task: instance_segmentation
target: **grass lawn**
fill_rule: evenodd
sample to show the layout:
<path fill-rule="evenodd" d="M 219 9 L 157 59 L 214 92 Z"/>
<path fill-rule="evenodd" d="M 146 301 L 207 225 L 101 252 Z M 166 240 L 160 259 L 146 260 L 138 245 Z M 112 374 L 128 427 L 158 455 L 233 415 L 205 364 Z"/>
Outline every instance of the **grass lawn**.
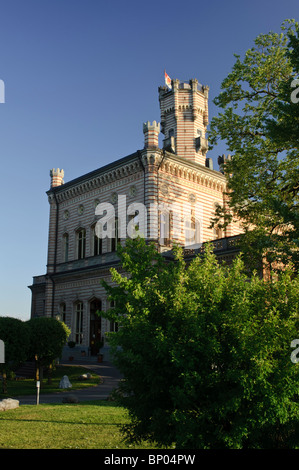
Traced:
<path fill-rule="evenodd" d="M 110 402 L 99 401 L 76 404 L 23 405 L 16 409 L 0 413 L 0 449 L 138 449 L 155 448 L 146 442 L 138 446 L 131 446 L 124 444 L 119 425 L 130 422 L 126 410 Z"/>
<path fill-rule="evenodd" d="M 145 442 L 137 446 L 132 446 L 125 443 L 119 426 L 129 422 L 127 411 L 113 403 L 100 400 L 98 401 L 81 402 L 77 404 L 59 404 L 22 405 L 18 408 L 0 413 L 0 449 L 145 449 L 156 448 L 151 444 Z M 47 384 L 46 374 L 44 378 L 40 393 L 54 393 L 60 391 L 59 382 L 64 375 L 68 376 L 72 385 L 72 391 L 99 384 L 101 379 L 97 374 L 93 374 L 89 369 L 78 366 L 56 366 L 52 376 L 52 384 Z M 0 399 L 17 396 L 36 394 L 36 383 L 34 379 L 26 379 L 22 380 L 7 380 L 8 391 L 6 395 L 0 393 Z M 90 372 L 93 378 L 86 380 L 78 380 L 79 376 Z M 1 379 L 0 386 L 2 391 Z"/>
<path fill-rule="evenodd" d="M 65 375 L 67 375 L 72 385 L 72 391 L 99 384 L 101 380 L 100 376 L 92 373 L 89 369 L 78 366 L 63 366 L 57 365 L 52 374 L 52 384 L 48 384 L 48 379 L 45 373 L 40 390 L 40 393 L 52 393 L 62 391 L 59 387 L 60 380 Z M 23 379 L 21 380 L 7 380 L 7 394 L 2 394 L 2 383 L 0 379 L 0 399 L 7 398 L 11 398 L 23 395 L 36 395 L 36 383 L 35 379 Z M 79 379 L 79 375 L 90 373 L 92 377 L 91 379 L 85 380 Z"/>

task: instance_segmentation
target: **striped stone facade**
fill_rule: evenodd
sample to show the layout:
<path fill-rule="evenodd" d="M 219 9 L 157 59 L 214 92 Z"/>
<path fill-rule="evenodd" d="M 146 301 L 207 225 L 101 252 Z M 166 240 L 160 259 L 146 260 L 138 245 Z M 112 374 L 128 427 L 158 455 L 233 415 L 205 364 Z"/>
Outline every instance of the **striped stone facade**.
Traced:
<path fill-rule="evenodd" d="M 77 343 L 75 350 L 83 355 L 96 354 L 95 342 L 116 327 L 103 318 L 99 319 L 94 313 L 98 309 L 105 310 L 109 307 L 106 294 L 100 283 L 101 278 L 110 281 L 110 267 L 115 266 L 119 268 L 114 238 L 99 239 L 97 235 L 97 224 L 102 214 L 98 212 L 104 203 L 114 209 L 117 222 L 112 228 L 122 244 L 129 235 L 130 224 L 137 224 L 147 240 L 153 240 L 161 252 L 170 252 L 173 240 L 185 247 L 189 254 L 199 249 L 203 242 L 218 239 L 214 248 L 227 257 L 233 253 L 233 237 L 241 233 L 238 221 L 230 227 L 225 234 L 215 232 L 210 226 L 210 220 L 214 213 L 216 204 L 223 204 L 223 194 L 226 184 L 223 174 L 208 167 L 206 158 L 207 144 L 205 136 L 208 119 L 208 88 L 200 86 L 195 79 L 184 85 L 175 79 L 171 92 L 163 87 L 158 88 L 161 111 L 161 130 L 164 134 L 163 149 L 159 148 L 160 123 L 148 123 L 143 124 L 144 148 L 113 163 L 66 183 L 63 180 L 63 170 L 51 169 L 51 187 L 47 193 L 50 207 L 47 271 L 45 275 L 34 277 L 31 287 L 32 295 L 31 316 L 55 316 L 59 314 L 71 329 L 71 339 Z M 187 207 L 191 217 L 187 220 L 179 210 L 183 207 Z M 194 235 L 191 242 L 186 243 L 187 233 Z M 143 211 L 145 223 L 141 224 L 141 211 Z"/>
<path fill-rule="evenodd" d="M 165 136 L 164 145 L 167 147 L 171 146 L 169 139 L 173 138 L 173 149 L 177 155 L 205 166 L 206 162 L 206 154 L 208 149 L 206 137 L 206 133 L 208 122 L 208 97 L 209 87 L 200 85 L 197 80 L 193 79 L 188 83 L 182 83 L 178 80 L 173 80 L 171 92 L 165 87 L 159 87 L 159 96 L 161 112 L 161 121 L 162 131 Z"/>

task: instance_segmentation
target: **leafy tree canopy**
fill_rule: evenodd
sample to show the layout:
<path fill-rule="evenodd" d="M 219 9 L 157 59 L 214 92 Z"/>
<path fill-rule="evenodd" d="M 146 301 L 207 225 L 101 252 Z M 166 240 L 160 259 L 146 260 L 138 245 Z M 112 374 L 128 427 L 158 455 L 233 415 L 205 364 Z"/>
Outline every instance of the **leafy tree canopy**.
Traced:
<path fill-rule="evenodd" d="M 299 131 L 299 104 L 291 99 L 299 95 L 293 87 L 298 76 L 299 31 L 298 24 L 293 20 L 288 20 L 283 23 L 280 34 L 272 32 L 260 35 L 254 40 L 254 46 L 246 52 L 243 59 L 236 55 L 236 61 L 231 72 L 222 82 L 221 92 L 214 102 L 223 111 L 211 121 L 209 138 L 212 149 L 219 140 L 226 142 L 227 148 L 232 157 L 225 162 L 224 171 L 227 177 L 229 198 L 225 207 L 218 207 L 212 225 L 217 225 L 223 228 L 236 216 L 242 221 L 245 234 L 242 247 L 248 262 L 263 258 L 267 265 L 272 268 L 291 261 L 298 270 L 299 263 L 299 224 L 298 201 L 299 161 L 298 139 Z"/>
<path fill-rule="evenodd" d="M 124 377 L 116 400 L 128 409 L 132 423 L 124 428 L 125 437 L 134 442 L 147 439 L 165 446 L 175 444 L 177 448 L 259 448 L 292 447 L 298 444 L 298 366 L 291 361 L 291 342 L 298 336 L 299 281 L 287 271 L 279 275 L 275 282 L 262 280 L 256 274 L 250 279 L 246 276 L 241 258 L 236 259 L 231 267 L 220 265 L 210 249 L 187 264 L 179 248 L 174 249 L 174 259 L 170 262 L 152 246 L 138 239 L 128 240 L 126 246 L 118 248 L 124 274 L 112 268 L 112 283 L 102 282 L 115 306 L 102 316 L 119 323 L 118 332 L 108 334 L 115 362 Z"/>
<path fill-rule="evenodd" d="M 59 321 L 54 318 L 46 317 L 35 317 L 27 321 L 30 333 L 30 344 L 31 356 L 36 358 L 36 359 L 40 365 L 48 365 L 57 358 L 61 356 L 62 350 L 70 333 L 70 329 L 62 322 Z"/>
<path fill-rule="evenodd" d="M 29 349 L 29 331 L 26 323 L 19 319 L 10 317 L 0 317 L 0 339 L 4 342 L 5 348 L 5 362 L 0 364 L 0 370 L 2 374 L 2 390 L 5 394 L 7 391 L 7 385 L 6 381 L 7 373 L 16 369 L 19 365 L 27 360 Z"/>
<path fill-rule="evenodd" d="M 27 327 L 26 323 L 19 319 L 10 317 L 0 317 L 0 339 L 4 342 L 5 346 L 5 363 L 0 365 L 1 369 L 12 370 L 17 367 L 23 362 L 27 360 L 29 348 L 29 331 Z"/>

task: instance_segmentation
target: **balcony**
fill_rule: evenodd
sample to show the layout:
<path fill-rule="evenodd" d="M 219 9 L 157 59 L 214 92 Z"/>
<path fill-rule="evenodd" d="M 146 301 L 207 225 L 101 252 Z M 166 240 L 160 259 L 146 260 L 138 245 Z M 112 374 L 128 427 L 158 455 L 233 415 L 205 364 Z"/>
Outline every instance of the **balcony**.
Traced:
<path fill-rule="evenodd" d="M 216 255 L 220 254 L 224 254 L 232 252 L 238 252 L 238 243 L 241 237 L 239 235 L 235 236 L 229 237 L 213 240 L 211 240 L 210 243 L 213 248 L 213 250 Z M 197 248 L 184 248 L 184 256 L 188 257 L 189 256 L 193 256 L 204 252 L 206 243 L 203 243 L 201 247 Z"/>

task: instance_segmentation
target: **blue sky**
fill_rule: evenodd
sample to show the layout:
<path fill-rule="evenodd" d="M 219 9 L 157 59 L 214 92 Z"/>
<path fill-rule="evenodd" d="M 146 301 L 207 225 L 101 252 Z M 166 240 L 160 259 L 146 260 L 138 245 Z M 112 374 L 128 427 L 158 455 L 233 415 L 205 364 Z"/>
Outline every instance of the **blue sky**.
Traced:
<path fill-rule="evenodd" d="M 221 83 L 234 65 L 234 53 L 242 55 L 251 47 L 256 36 L 273 30 L 279 32 L 281 24 L 285 18 L 299 19 L 299 0 L 250 0 L 213 0 L 206 2 L 197 0 L 164 2 L 153 0 L 146 2 L 137 1 L 67 0 L 0 0 L 0 78 L 5 84 L 5 103 L 0 104 L 1 211 L 0 292 L 0 316 L 11 316 L 28 320 L 30 315 L 31 292 L 28 288 L 34 275 L 44 274 L 46 269 L 49 207 L 46 194 L 50 183 L 50 168 L 64 168 L 65 182 L 143 148 L 143 121 L 160 120 L 158 87 L 164 84 L 164 68 L 171 77 L 182 81 L 197 78 L 201 84 L 210 85 L 210 118 L 218 112 L 211 100 L 219 93 Z M 210 155 L 216 163 L 218 154 L 226 151 L 221 147 Z"/>

